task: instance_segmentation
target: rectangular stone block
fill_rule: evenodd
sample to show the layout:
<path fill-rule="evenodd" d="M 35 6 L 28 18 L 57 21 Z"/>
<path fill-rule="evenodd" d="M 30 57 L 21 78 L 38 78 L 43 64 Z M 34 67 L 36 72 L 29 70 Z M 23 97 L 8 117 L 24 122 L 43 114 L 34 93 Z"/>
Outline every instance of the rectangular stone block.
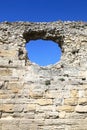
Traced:
<path fill-rule="evenodd" d="M 51 105 L 43 106 L 41 106 L 37 105 L 36 108 L 36 112 L 45 112 L 50 111 L 48 112 L 53 111 L 55 110 L 55 107 Z"/>
<path fill-rule="evenodd" d="M 35 98 L 35 99 L 43 97 L 43 93 L 41 91 L 37 91 L 33 90 L 35 91 L 31 90 L 29 91 L 29 95 L 31 98 Z"/>
<path fill-rule="evenodd" d="M 17 55 L 18 52 L 15 50 L 0 50 L 0 57 L 13 58 L 13 57 L 17 58 L 18 53 Z"/>
<path fill-rule="evenodd" d="M 10 95 L 8 94 L 0 94 L 0 99 L 6 99 L 10 97 Z"/>
<path fill-rule="evenodd" d="M 24 105 L 20 104 L 15 104 L 13 110 L 14 112 L 18 112 L 21 113 L 23 111 L 24 107 Z"/>
<path fill-rule="evenodd" d="M 2 125 L 2 129 L 0 130 L 13 130 L 11 129 L 16 130 L 20 130 L 18 126 L 19 125 L 14 125 L 7 123 L 9 124 L 4 124 Z"/>
<path fill-rule="evenodd" d="M 51 99 L 58 98 L 60 97 L 60 92 L 59 92 L 55 90 L 51 91 L 47 91 L 44 95 L 44 97 L 49 98 L 53 98 Z"/>
<path fill-rule="evenodd" d="M 25 107 L 27 108 L 23 111 L 29 112 L 30 111 L 35 111 L 36 109 L 36 104 L 29 104 Z"/>
<path fill-rule="evenodd" d="M 78 105 L 77 107 L 76 105 L 75 111 L 79 113 L 87 113 L 87 104 L 86 106 Z"/>
<path fill-rule="evenodd" d="M 9 113 L 14 112 L 14 105 L 12 104 L 2 104 L 1 103 L 0 108 L 1 111 Z"/>
<path fill-rule="evenodd" d="M 78 94 L 78 90 L 76 89 L 72 89 L 70 92 L 70 96 L 75 98 L 76 97 L 80 96 Z"/>
<path fill-rule="evenodd" d="M 80 106 L 81 105 L 87 105 L 87 98 L 79 98 L 78 102 Z"/>
<path fill-rule="evenodd" d="M 11 76 L 12 74 L 12 70 L 11 70 L 7 68 L 8 69 L 0 69 L 0 76 Z"/>
<path fill-rule="evenodd" d="M 42 105 L 40 106 L 48 105 L 52 105 L 53 103 L 52 99 L 37 99 L 37 104 Z"/>
<path fill-rule="evenodd" d="M 71 106 L 77 105 L 78 102 L 78 98 L 67 98 L 65 99 L 64 100 L 64 104 L 67 105 L 73 105 Z"/>
<path fill-rule="evenodd" d="M 12 91 L 12 93 L 19 93 L 17 92 L 21 91 L 22 87 L 23 89 L 23 85 L 20 81 L 19 83 L 15 82 L 9 82 L 7 88 L 7 89 Z"/>
<path fill-rule="evenodd" d="M 62 105 L 64 106 L 58 106 L 56 110 L 59 111 L 72 112 L 74 111 L 74 106 L 66 105 Z"/>

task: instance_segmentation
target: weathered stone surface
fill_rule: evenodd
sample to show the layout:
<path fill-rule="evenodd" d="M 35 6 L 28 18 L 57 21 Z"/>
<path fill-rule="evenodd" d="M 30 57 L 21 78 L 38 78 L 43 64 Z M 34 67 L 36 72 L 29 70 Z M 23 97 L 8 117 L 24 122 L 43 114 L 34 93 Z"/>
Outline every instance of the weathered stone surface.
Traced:
<path fill-rule="evenodd" d="M 3 104 L 5 105 L 1 105 L 0 108 L 1 111 L 9 113 L 14 112 L 14 105 L 12 104 Z"/>
<path fill-rule="evenodd" d="M 79 105 L 87 105 L 87 98 L 80 98 L 78 101 Z"/>
<path fill-rule="evenodd" d="M 63 119 L 64 118 L 65 118 L 66 113 L 67 112 L 63 111 L 59 113 L 59 118 Z"/>
<path fill-rule="evenodd" d="M 26 109 L 27 113 L 29 111 L 35 111 L 36 109 L 36 105 L 34 104 L 28 104 Z"/>
<path fill-rule="evenodd" d="M 78 90 L 74 89 L 73 89 L 69 92 L 71 93 L 71 97 L 75 97 L 73 98 L 78 97 Z"/>
<path fill-rule="evenodd" d="M 29 22 L 14 22 L 10 23 L 8 22 L 4 22 L 0 23 L 0 130 L 13 130 L 11 129 L 20 130 L 87 130 L 87 22 L 72 22 L 68 21 L 66 22 L 58 21 L 56 22 L 31 23 Z M 35 64 L 28 60 L 27 56 L 27 52 L 25 48 L 25 44 L 31 40 L 38 40 L 36 39 L 52 40 L 61 47 L 62 53 L 61 59 L 58 63 L 44 67 Z"/>
<path fill-rule="evenodd" d="M 77 105 L 78 101 L 78 99 L 76 98 L 68 98 L 64 100 L 64 104 L 67 105 L 73 105 L 71 106 Z"/>
<path fill-rule="evenodd" d="M 43 92 L 39 91 L 34 91 L 30 90 L 29 92 L 29 96 L 32 98 L 36 98 L 37 99 L 43 97 Z"/>
<path fill-rule="evenodd" d="M 0 76 L 11 76 L 12 75 L 12 71 L 7 68 L 8 69 L 4 69 L 2 70 L 1 68 L 0 72 Z"/>
<path fill-rule="evenodd" d="M 37 104 L 44 106 L 45 105 L 52 105 L 53 103 L 52 104 L 52 99 L 37 99 Z"/>
<path fill-rule="evenodd" d="M 72 106 L 66 105 L 62 105 L 64 106 L 59 106 L 57 107 L 57 111 L 62 111 L 69 112 L 73 112 L 74 111 L 74 107 Z"/>
<path fill-rule="evenodd" d="M 78 105 L 77 107 L 76 105 L 75 111 L 81 113 L 86 113 L 87 111 L 87 104 L 86 106 Z"/>
<path fill-rule="evenodd" d="M 17 51 L 13 50 L 7 51 L 9 50 L 0 50 L 0 57 L 12 58 L 17 57 Z"/>

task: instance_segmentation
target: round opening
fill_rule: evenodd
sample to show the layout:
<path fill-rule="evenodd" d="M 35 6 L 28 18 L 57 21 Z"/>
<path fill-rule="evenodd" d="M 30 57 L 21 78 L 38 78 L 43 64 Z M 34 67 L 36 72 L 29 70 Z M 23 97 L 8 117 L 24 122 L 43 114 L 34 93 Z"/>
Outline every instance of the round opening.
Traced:
<path fill-rule="evenodd" d="M 41 66 L 46 66 L 52 64 L 54 64 L 60 60 L 62 52 L 61 53 L 61 49 L 58 44 L 52 41 L 44 40 L 32 40 L 26 44 L 27 55 L 29 60 L 32 62 L 33 62 Z"/>

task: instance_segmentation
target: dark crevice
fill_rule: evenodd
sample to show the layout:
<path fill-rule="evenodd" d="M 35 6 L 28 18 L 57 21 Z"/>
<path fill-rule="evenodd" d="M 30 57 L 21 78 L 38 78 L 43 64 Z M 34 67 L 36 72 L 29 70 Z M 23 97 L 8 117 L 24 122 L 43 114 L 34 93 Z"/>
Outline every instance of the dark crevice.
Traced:
<path fill-rule="evenodd" d="M 19 50 L 18 56 L 20 60 L 23 58 L 24 51 L 23 53 L 23 51 L 20 47 Z"/>
<path fill-rule="evenodd" d="M 13 63 L 10 59 L 8 63 L 10 64 Z"/>
<path fill-rule="evenodd" d="M 36 40 L 40 39 L 45 40 L 51 40 L 59 44 L 59 46 L 62 50 L 63 40 L 64 42 L 64 36 L 59 34 L 57 35 L 53 35 L 56 33 L 52 30 L 51 32 L 44 31 L 46 30 L 41 30 L 37 31 L 29 30 L 30 31 L 26 31 L 23 33 L 23 37 L 26 41 L 26 43 L 30 41 L 31 40 Z M 53 32 L 54 32 L 54 33 L 53 34 Z"/>
<path fill-rule="evenodd" d="M 79 49 L 74 49 L 72 52 L 72 54 L 75 54 L 79 52 Z"/>
<path fill-rule="evenodd" d="M 29 30 L 29 32 L 25 32 L 24 31 L 23 36 L 26 41 L 27 42 L 31 40 L 35 40 L 40 39 L 46 35 L 46 32 L 44 30 L 38 31 L 40 32 Z"/>

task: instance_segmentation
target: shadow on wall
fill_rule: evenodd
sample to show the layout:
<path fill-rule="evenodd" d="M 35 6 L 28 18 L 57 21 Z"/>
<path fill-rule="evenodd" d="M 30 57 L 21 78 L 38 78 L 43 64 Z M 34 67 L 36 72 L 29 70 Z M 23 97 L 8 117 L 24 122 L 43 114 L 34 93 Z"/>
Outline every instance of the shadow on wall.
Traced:
<path fill-rule="evenodd" d="M 62 53 L 61 49 L 58 44 L 52 41 L 47 40 L 43 40 L 39 39 L 41 40 L 32 40 L 26 44 L 27 55 L 29 60 L 32 62 L 33 62 L 41 66 L 46 66 L 48 65 L 58 63 L 56 62 L 60 61 Z"/>

